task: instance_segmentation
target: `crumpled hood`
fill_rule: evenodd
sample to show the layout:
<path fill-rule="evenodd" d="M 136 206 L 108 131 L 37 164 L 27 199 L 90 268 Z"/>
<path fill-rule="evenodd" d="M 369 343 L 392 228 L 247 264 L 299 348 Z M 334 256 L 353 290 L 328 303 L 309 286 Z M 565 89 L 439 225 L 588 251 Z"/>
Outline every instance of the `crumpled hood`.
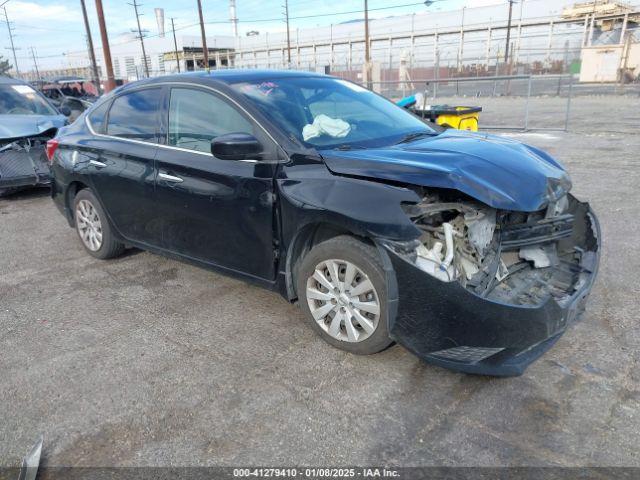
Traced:
<path fill-rule="evenodd" d="M 327 166 L 333 173 L 390 180 L 422 186 L 456 189 L 494 208 L 523 211 L 535 211 L 544 208 L 550 200 L 559 198 L 570 189 L 571 183 L 565 170 L 557 161 L 541 150 L 510 139 L 481 133 L 474 133 L 450 129 L 436 136 L 423 138 L 409 143 L 380 148 L 345 150 L 324 150 L 320 152 Z"/>
<path fill-rule="evenodd" d="M 64 115 L 0 115 L 0 139 L 15 138 L 37 135 L 52 128 L 60 128 L 66 124 L 66 118 Z"/>

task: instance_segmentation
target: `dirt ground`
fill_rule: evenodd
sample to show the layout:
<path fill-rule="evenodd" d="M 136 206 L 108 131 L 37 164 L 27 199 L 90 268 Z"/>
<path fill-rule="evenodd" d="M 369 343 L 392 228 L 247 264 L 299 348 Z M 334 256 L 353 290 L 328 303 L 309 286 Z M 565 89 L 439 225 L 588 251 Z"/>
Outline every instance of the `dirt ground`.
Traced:
<path fill-rule="evenodd" d="M 574 98 L 570 132 L 508 133 L 512 137 L 548 150 L 569 168 L 577 197 L 590 200 L 602 223 L 604 249 L 600 274 L 584 317 L 521 377 L 505 379 L 468 376 L 425 364 L 398 345 L 376 356 L 360 357 L 339 351 L 320 340 L 304 322 L 300 310 L 273 293 L 198 268 L 137 250 L 107 263 L 90 258 L 44 191 L 30 191 L 0 200 L 0 465 L 15 465 L 41 433 L 45 435 L 44 458 L 46 465 L 110 466 L 115 465 L 420 465 L 476 466 L 481 465 L 640 466 L 640 387 L 638 311 L 640 258 L 640 146 L 638 97 L 603 97 Z M 532 121 L 543 124 L 562 110 L 562 99 L 541 98 L 531 106 Z M 486 122 L 517 117 L 510 98 L 483 102 Z"/>

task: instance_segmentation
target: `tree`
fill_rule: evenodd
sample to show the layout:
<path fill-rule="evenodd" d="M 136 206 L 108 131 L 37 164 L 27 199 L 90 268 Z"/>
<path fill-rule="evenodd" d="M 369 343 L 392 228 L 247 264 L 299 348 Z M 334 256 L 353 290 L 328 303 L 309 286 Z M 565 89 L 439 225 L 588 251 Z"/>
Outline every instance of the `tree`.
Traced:
<path fill-rule="evenodd" d="M 0 76 L 10 76 L 9 73 L 13 68 L 13 67 L 8 60 L 3 58 L 4 57 L 0 56 Z"/>

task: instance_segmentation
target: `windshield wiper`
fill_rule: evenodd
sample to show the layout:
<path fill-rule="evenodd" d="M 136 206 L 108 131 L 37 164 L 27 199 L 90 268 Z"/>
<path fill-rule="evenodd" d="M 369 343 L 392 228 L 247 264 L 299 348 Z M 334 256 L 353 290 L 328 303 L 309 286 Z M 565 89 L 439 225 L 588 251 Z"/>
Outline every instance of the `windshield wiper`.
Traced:
<path fill-rule="evenodd" d="M 346 144 L 342 144 L 334 148 L 334 150 L 341 150 L 343 151 L 355 149 L 364 149 L 367 147 L 356 145 Z"/>
<path fill-rule="evenodd" d="M 426 131 L 420 131 L 418 132 L 414 132 L 406 135 L 400 139 L 401 140 L 396 143 L 398 144 L 411 142 L 411 141 L 415 140 L 424 136 L 431 136 L 436 134 L 436 132 Z"/>

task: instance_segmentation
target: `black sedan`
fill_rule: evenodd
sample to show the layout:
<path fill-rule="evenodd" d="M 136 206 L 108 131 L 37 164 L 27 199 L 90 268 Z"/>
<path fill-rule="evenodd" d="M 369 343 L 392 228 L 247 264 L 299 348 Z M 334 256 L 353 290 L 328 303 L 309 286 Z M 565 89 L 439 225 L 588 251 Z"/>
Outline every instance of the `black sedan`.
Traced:
<path fill-rule="evenodd" d="M 356 84 L 330 77 L 296 71 L 226 71 L 162 77 L 129 84 L 106 96 L 48 143 L 54 179 L 52 196 L 90 255 L 102 259 L 117 257 L 129 245 L 212 268 L 274 290 L 301 306 L 311 326 L 330 344 L 356 354 L 373 354 L 397 341 L 426 361 L 465 372 L 495 375 L 517 375 L 551 346 L 583 307 L 598 269 L 601 233 L 591 208 L 568 193 L 572 183 L 562 166 L 543 151 L 500 137 L 450 130 L 434 130 L 412 114 Z"/>

